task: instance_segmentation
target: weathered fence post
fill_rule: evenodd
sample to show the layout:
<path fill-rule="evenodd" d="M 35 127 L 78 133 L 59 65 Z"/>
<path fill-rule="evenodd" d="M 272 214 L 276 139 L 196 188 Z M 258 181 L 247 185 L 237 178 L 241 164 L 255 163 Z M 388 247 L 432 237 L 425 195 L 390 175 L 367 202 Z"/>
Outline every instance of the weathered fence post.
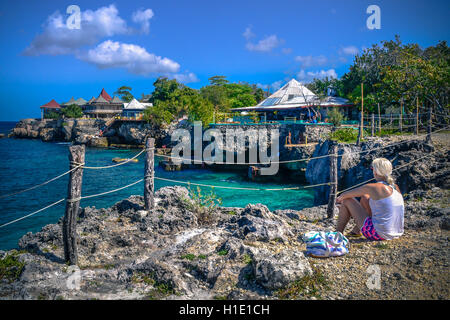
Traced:
<path fill-rule="evenodd" d="M 416 121 L 415 134 L 418 135 L 419 133 L 419 101 L 417 96 L 416 99 Z"/>
<path fill-rule="evenodd" d="M 144 196 L 145 210 L 151 210 L 154 206 L 154 144 L 155 138 L 147 138 L 146 143 L 146 160 L 145 164 L 144 187 Z"/>
<path fill-rule="evenodd" d="M 381 119 L 380 109 L 380 105 L 378 102 L 378 118 L 379 130 L 378 130 L 381 135 L 381 126 L 382 128 Z"/>
<path fill-rule="evenodd" d="M 337 185 L 338 181 L 337 166 L 337 155 L 338 147 L 336 142 L 330 141 L 329 150 L 330 173 L 330 189 L 329 200 L 327 210 L 327 217 L 330 219 L 334 217 L 334 209 L 336 201 Z"/>
<path fill-rule="evenodd" d="M 65 261 L 70 263 L 70 265 L 76 265 L 78 261 L 77 246 L 77 240 L 76 225 L 78 216 L 79 206 L 81 197 L 83 166 L 71 171 L 68 187 L 68 194 L 66 202 L 66 206 L 65 215 L 63 219 L 63 235 L 64 253 Z M 70 170 L 84 163 L 85 159 L 85 145 L 69 146 L 69 152 Z"/>
<path fill-rule="evenodd" d="M 431 134 L 432 130 L 432 111 L 431 106 L 428 111 L 428 127 L 426 139 L 426 143 L 431 144 L 432 144 Z"/>
<path fill-rule="evenodd" d="M 363 115 L 364 111 L 364 106 L 363 89 L 363 83 L 361 83 L 361 114 L 359 131 L 357 141 L 357 145 L 359 146 L 363 138 L 363 133 L 364 119 Z"/>
<path fill-rule="evenodd" d="M 372 113 L 371 116 L 371 137 L 374 137 L 375 126 L 375 122 L 374 113 Z"/>

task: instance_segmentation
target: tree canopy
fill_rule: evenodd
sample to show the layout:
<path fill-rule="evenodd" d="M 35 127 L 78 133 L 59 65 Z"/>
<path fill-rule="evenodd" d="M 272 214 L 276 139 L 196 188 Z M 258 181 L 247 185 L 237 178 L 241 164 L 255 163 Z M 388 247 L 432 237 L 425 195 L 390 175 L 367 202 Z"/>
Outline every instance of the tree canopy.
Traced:
<path fill-rule="evenodd" d="M 114 94 L 119 96 L 123 102 L 128 102 L 132 101 L 134 97 L 133 96 L 130 91 L 132 90 L 132 88 L 127 86 L 121 86 L 121 87 L 117 89 L 114 93 Z"/>

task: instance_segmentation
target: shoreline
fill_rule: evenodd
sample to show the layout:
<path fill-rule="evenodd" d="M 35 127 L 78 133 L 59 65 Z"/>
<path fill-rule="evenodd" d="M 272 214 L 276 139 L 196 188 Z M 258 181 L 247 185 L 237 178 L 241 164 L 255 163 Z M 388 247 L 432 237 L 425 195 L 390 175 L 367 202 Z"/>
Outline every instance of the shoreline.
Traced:
<path fill-rule="evenodd" d="M 311 230 L 333 230 L 335 221 L 326 220 L 326 206 L 318 206 L 299 210 L 276 210 L 272 212 L 260 204 L 249 204 L 245 208 L 223 207 L 217 208 L 212 221 L 202 220 L 201 215 L 186 204 L 190 202 L 187 190 L 181 187 L 165 187 L 156 192 L 156 207 L 149 212 L 143 211 L 143 197 L 132 196 L 107 209 L 82 208 L 78 219 L 80 290 L 69 290 L 66 286 L 70 274 L 63 260 L 61 224 L 47 225 L 38 233 L 24 235 L 20 241 L 20 251 L 0 252 L 0 256 L 14 255 L 18 264 L 23 264 L 19 276 L 12 282 L 1 280 L 0 299 L 252 299 L 448 299 L 450 286 L 446 274 L 448 251 L 446 245 L 450 230 L 449 189 L 416 190 L 405 197 L 405 234 L 397 240 L 378 242 L 351 238 L 350 254 L 338 258 L 320 259 L 304 256 L 305 245 L 301 240 L 301 234 Z M 373 264 L 380 266 L 382 273 L 382 290 L 373 290 L 366 287 L 367 276 L 366 269 Z M 309 279 L 304 288 L 294 286 L 302 279 Z M 350 224 L 345 231 L 352 230 Z"/>

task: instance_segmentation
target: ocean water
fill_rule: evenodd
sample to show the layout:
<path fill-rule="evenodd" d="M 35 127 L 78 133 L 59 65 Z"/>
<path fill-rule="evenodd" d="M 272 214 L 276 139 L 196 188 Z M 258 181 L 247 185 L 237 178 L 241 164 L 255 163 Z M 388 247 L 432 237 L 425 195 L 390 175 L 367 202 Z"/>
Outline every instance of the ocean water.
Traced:
<path fill-rule="evenodd" d="M 69 144 L 43 142 L 39 140 L 17 139 L 2 138 L 0 142 L 0 196 L 22 190 L 43 182 L 69 170 L 68 151 Z M 250 203 L 263 203 L 272 210 L 281 209 L 299 209 L 313 205 L 313 190 L 261 191 L 219 189 L 215 187 L 214 191 L 222 201 L 222 206 L 236 206 L 243 207 Z M 66 197 L 69 174 L 59 179 L 36 189 L 0 200 L 0 225 L 28 214 Z M 138 163 L 131 163 L 105 170 L 84 170 L 83 177 L 82 196 L 96 194 L 118 188 L 143 178 L 145 154 L 141 154 Z M 156 176 L 211 185 L 255 188 L 276 188 L 298 186 L 293 184 L 258 183 L 247 181 L 243 172 L 219 172 L 206 169 L 198 170 L 187 170 L 176 172 L 166 172 L 157 164 L 160 158 L 156 157 L 155 172 Z M 16 223 L 0 228 L 0 250 L 16 249 L 19 238 L 27 232 L 37 232 L 48 223 L 55 223 L 64 215 L 65 201 L 57 205 Z M 86 148 L 85 162 L 89 166 L 106 166 L 114 163 L 110 160 L 115 157 L 128 158 L 133 157 L 140 150 L 117 150 Z M 81 207 L 94 206 L 98 208 L 106 208 L 132 195 L 143 195 L 143 181 L 129 188 L 110 194 L 94 198 L 81 200 Z M 7 133 L 15 126 L 14 122 L 0 122 L 0 133 Z M 155 180 L 155 189 L 176 184 Z M 203 187 L 201 192 L 210 192 L 211 188 Z"/>

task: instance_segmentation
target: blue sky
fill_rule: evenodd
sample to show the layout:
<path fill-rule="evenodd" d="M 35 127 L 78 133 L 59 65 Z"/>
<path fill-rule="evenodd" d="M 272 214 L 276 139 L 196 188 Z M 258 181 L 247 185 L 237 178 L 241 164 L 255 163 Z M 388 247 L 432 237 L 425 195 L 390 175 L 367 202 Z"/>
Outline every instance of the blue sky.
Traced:
<path fill-rule="evenodd" d="M 60 1 L 29 1 L 16 0 L 0 2 L 0 37 L 2 49 L 0 53 L 0 93 L 1 97 L 0 120 L 13 121 L 23 118 L 40 116 L 39 106 L 53 99 L 59 102 L 67 101 L 73 96 L 88 99 L 98 94 L 103 87 L 111 94 L 121 85 L 131 86 L 136 97 L 153 92 L 152 84 L 159 75 L 175 78 L 194 88 L 200 88 L 208 83 L 208 78 L 214 75 L 225 75 L 232 82 L 243 81 L 258 84 L 264 88 L 270 87 L 272 91 L 292 77 L 307 83 L 314 77 L 329 76 L 340 77 L 347 71 L 355 53 L 383 40 L 391 40 L 398 33 L 404 43 L 415 42 L 424 47 L 434 45 L 440 40 L 449 40 L 449 22 L 450 2 L 434 0 L 424 1 L 399 0 L 381 1 L 350 0 L 344 1 L 328 0 L 266 1 L 262 0 L 196 1 L 173 0 L 157 1 L 86 1 L 82 0 Z M 67 7 L 74 4 L 81 8 L 81 30 L 70 30 L 66 28 Z M 366 25 L 368 5 L 378 5 L 381 11 L 381 29 L 369 30 Z"/>

